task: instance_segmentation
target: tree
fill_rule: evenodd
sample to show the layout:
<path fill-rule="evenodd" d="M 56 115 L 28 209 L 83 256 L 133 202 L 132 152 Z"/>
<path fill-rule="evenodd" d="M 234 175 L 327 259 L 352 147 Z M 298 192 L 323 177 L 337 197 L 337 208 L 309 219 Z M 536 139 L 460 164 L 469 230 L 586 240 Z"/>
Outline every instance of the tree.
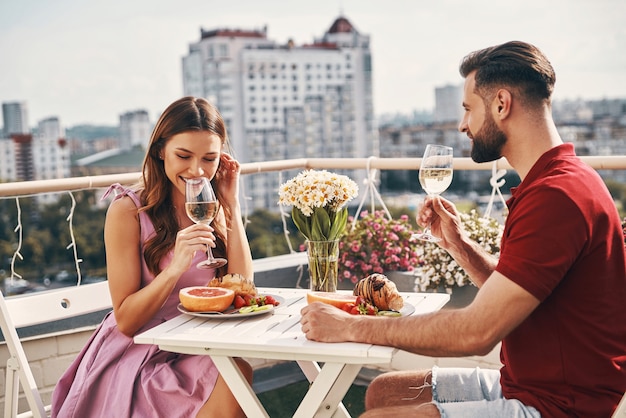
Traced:
<path fill-rule="evenodd" d="M 249 216 L 249 222 L 246 228 L 247 235 L 250 245 L 253 258 L 261 258 L 289 253 L 289 248 L 283 230 L 283 224 L 279 213 L 273 213 L 267 210 L 262 209 L 256 211 Z M 289 239 L 293 248 L 297 250 L 299 246 L 304 240 L 291 220 L 287 218 L 286 222 L 289 233 Z"/>

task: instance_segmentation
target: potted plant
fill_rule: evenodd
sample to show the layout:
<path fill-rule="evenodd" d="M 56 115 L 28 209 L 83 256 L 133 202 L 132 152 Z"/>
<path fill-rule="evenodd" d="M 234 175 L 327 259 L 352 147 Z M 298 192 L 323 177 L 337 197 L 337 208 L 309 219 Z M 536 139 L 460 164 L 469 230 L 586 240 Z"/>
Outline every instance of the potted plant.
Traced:
<path fill-rule="evenodd" d="M 415 291 L 415 276 L 411 273 L 423 263 L 419 255 L 421 243 L 410 237 L 415 233 L 407 215 L 403 215 L 398 219 L 389 219 L 383 210 L 378 210 L 371 213 L 365 211 L 361 212 L 360 217 L 356 220 L 352 217 L 348 218 L 352 226 L 342 238 L 339 244 L 340 256 L 340 263 L 339 279 L 344 283 L 344 287 L 351 287 L 361 279 L 373 273 L 379 273 L 387 275 L 391 280 L 395 281 L 399 291 Z M 405 284 L 393 279 L 391 271 L 410 272 L 404 279 Z"/>

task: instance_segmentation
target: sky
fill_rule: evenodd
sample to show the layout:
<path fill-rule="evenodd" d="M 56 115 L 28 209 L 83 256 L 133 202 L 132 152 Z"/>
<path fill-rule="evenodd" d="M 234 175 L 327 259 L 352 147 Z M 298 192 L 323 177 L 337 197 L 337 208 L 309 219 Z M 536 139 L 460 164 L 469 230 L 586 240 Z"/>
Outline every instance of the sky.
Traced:
<path fill-rule="evenodd" d="M 251 30 L 267 27 L 268 38 L 282 44 L 291 38 L 299 45 L 321 38 L 338 16 L 345 16 L 359 32 L 370 36 L 373 65 L 374 114 L 395 113 L 409 114 L 415 110 L 432 110 L 435 102 L 434 91 L 436 87 L 464 82 L 458 73 L 458 63 L 468 52 L 512 40 L 522 40 L 535 44 L 548 56 L 557 73 L 555 100 L 626 98 L 626 2 L 622 0 L 343 0 L 169 0 L 1 0 L 0 5 L 0 102 L 26 101 L 29 111 L 29 125 L 34 126 L 42 119 L 56 115 L 66 127 L 82 124 L 118 125 L 120 113 L 145 108 L 153 122 L 168 104 L 182 96 L 182 57 L 186 55 L 190 44 L 200 40 L 200 29 L 235 28 Z"/>

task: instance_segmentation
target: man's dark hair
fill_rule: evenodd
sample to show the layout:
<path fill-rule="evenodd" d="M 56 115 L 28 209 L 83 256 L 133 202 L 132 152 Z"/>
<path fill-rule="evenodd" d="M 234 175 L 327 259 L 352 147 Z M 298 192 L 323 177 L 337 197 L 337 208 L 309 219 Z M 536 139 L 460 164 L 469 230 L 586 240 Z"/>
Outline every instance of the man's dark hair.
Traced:
<path fill-rule="evenodd" d="M 464 57 L 459 68 L 461 75 L 465 78 L 471 73 L 475 71 L 475 91 L 486 100 L 490 100 L 490 96 L 495 93 L 495 89 L 502 87 L 509 87 L 520 95 L 521 100 L 530 104 L 538 104 L 545 101 L 549 104 L 556 80 L 556 76 L 553 68 L 546 56 L 536 46 L 520 41 L 513 41 L 473 52 Z"/>

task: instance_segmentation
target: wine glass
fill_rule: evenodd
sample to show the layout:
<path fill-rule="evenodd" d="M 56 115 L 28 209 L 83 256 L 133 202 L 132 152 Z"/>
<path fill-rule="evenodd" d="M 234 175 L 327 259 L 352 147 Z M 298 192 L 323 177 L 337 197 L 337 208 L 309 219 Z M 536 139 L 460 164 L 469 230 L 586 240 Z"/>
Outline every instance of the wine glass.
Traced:
<path fill-rule="evenodd" d="M 452 182 L 453 174 L 453 149 L 447 146 L 427 144 L 421 163 L 419 173 L 419 179 L 421 186 L 429 196 L 435 196 L 440 194 L 446 190 Z M 430 231 L 430 225 L 423 231 L 412 236 L 423 241 L 436 242 L 442 240 L 432 235 Z"/>
<path fill-rule="evenodd" d="M 204 177 L 186 179 L 186 200 L 185 207 L 188 217 L 195 223 L 201 223 L 210 224 L 218 213 L 219 205 L 217 198 L 208 178 Z M 197 268 L 202 269 L 218 268 L 225 265 L 228 261 L 224 258 L 215 258 L 212 253 L 211 247 L 207 245 L 207 260 L 201 262 L 197 264 Z"/>

